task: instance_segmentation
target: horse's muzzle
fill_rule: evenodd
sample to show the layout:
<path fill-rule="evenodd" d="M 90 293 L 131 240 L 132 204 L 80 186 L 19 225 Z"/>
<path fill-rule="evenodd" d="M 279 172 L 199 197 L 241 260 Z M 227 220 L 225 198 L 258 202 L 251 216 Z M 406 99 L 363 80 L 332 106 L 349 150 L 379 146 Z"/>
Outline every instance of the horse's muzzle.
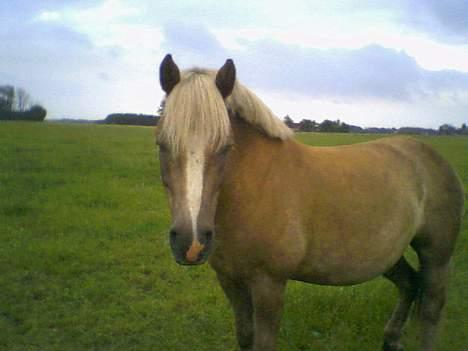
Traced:
<path fill-rule="evenodd" d="M 203 231 L 198 235 L 198 239 L 193 237 L 195 236 L 182 233 L 174 228 L 170 230 L 170 243 L 173 255 L 177 263 L 181 265 L 199 265 L 206 262 L 211 252 L 213 237 L 213 230 L 207 230 Z"/>

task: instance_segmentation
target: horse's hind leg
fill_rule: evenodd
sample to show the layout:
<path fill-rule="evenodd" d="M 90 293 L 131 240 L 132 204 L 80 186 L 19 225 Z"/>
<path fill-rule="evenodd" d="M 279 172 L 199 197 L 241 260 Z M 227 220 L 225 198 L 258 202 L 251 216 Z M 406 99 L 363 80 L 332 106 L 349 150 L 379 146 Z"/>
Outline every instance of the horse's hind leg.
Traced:
<path fill-rule="evenodd" d="M 432 223 L 431 230 L 427 230 L 426 234 L 415 238 L 411 244 L 417 253 L 420 261 L 420 280 L 421 288 L 418 314 L 420 319 L 421 329 L 421 351 L 429 351 L 434 350 L 437 328 L 445 302 L 449 271 L 449 266 L 459 228 L 459 221 L 452 226 L 450 222 L 436 222 L 435 219 Z"/>
<path fill-rule="evenodd" d="M 444 264 L 433 264 L 430 261 L 426 262 L 421 262 L 422 293 L 421 297 L 419 314 L 421 326 L 421 351 L 431 351 L 435 346 L 435 338 L 438 324 L 440 319 L 441 313 L 445 303 L 446 297 L 447 282 L 449 266 L 448 261 Z"/>
<path fill-rule="evenodd" d="M 383 351 L 398 351 L 403 349 L 400 343 L 400 340 L 404 324 L 408 317 L 411 306 L 417 295 L 418 291 L 418 274 L 409 264 L 403 256 L 402 256 L 398 262 L 388 271 L 383 275 L 396 285 L 399 291 L 400 299 L 393 313 L 384 330 L 384 340 Z"/>

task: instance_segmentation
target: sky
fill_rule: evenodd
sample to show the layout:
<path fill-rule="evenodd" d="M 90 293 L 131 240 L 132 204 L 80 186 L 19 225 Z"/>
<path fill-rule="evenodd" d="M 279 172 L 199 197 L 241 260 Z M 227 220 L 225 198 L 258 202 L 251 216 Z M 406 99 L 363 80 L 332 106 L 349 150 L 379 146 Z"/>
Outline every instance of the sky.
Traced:
<path fill-rule="evenodd" d="M 445 122 L 458 127 L 463 123 L 468 123 L 468 0 L 397 0 L 391 1 L 369 0 L 290 0 L 286 1 L 164 0 L 2 0 L 0 4 L 0 85 L 9 84 L 26 89 L 35 101 L 43 105 L 48 111 L 48 118 L 102 119 L 109 113 L 124 112 L 155 114 L 164 95 L 159 86 L 158 67 L 165 54 L 170 53 L 180 68 L 201 67 L 220 68 L 228 57 L 234 60 L 239 81 L 251 89 L 281 118 L 288 115 L 298 122 L 304 118 L 319 121 L 330 119 L 367 127 L 391 127 L 414 126 L 436 128 Z"/>

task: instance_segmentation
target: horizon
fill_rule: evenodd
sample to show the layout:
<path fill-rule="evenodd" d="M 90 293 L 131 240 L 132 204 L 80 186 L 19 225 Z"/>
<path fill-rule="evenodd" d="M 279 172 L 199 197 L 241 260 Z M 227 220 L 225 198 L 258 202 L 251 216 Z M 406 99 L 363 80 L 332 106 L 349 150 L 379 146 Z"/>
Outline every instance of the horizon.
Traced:
<path fill-rule="evenodd" d="M 375 125 L 364 127 L 365 126 L 351 124 L 339 119 L 333 120 L 329 119 L 325 119 L 321 121 L 317 121 L 306 117 L 299 120 L 292 120 L 297 128 L 301 121 L 306 120 L 317 123 L 318 125 L 327 120 L 333 122 L 338 122 L 343 125 L 346 125 L 350 127 L 356 127 L 360 128 L 364 131 L 368 131 L 372 129 L 391 130 L 411 129 L 430 130 L 435 132 L 439 132 L 440 128 L 444 126 L 453 127 L 457 130 L 461 130 L 468 125 L 465 123 L 459 126 L 453 125 L 448 123 L 444 123 L 439 126 L 433 128 L 429 127 L 423 127 L 416 125 L 403 125 L 399 127 L 386 127 Z M 45 119 L 44 122 L 56 122 L 71 123 L 75 122 L 82 123 L 97 123 L 104 122 L 109 116 L 116 115 L 128 115 L 132 117 L 141 117 L 141 116 L 159 119 L 162 115 L 154 114 L 146 114 L 127 112 L 112 112 L 106 116 L 97 119 L 75 118 L 69 118 L 65 117 L 61 118 Z M 147 126 L 149 125 L 137 124 L 131 124 L 121 123 L 123 125 L 130 125 Z M 292 116 L 286 115 L 282 117 L 278 116 L 285 123 L 285 118 Z M 114 122 L 110 122 L 107 124 L 120 124 Z M 355 133 L 357 132 L 350 131 L 344 133 Z M 292 129 L 296 131 L 301 131 L 290 127 Z M 311 132 L 317 132 L 316 130 Z"/>
<path fill-rule="evenodd" d="M 0 9 L 0 38 L 3 47 L 0 59 L 0 85 L 9 84 L 26 89 L 34 100 L 42 104 L 48 111 L 48 120 L 65 118 L 94 120 L 122 110 L 139 114 L 155 114 L 164 95 L 159 86 L 158 67 L 165 54 L 172 53 L 176 63 L 182 68 L 200 65 L 218 69 L 229 57 L 236 63 L 239 80 L 259 96 L 280 119 L 289 114 L 297 123 L 304 118 L 317 121 L 338 119 L 352 125 L 389 128 L 412 127 L 437 129 L 442 123 L 459 127 L 468 121 L 468 23 L 463 14 L 468 13 L 468 2 L 460 0 L 443 3 L 432 0 L 417 2 L 403 0 L 390 4 L 379 1 L 356 2 L 351 0 L 331 1 L 325 5 L 319 1 L 292 0 L 286 8 L 270 2 L 238 3 L 223 1 L 187 1 L 182 4 L 169 1 L 77 0 L 13 1 L 7 1 Z"/>

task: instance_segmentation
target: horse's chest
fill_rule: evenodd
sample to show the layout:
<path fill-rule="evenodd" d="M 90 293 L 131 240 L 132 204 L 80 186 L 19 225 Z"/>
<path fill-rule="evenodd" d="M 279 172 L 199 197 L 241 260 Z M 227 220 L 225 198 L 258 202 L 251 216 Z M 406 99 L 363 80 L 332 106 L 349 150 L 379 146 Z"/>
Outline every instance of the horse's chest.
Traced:
<path fill-rule="evenodd" d="M 297 268 L 303 259 L 306 249 L 305 241 L 301 235 L 292 235 L 295 233 L 283 232 L 280 231 L 265 233 L 257 231 L 253 231 L 243 235 L 240 233 L 222 233 L 224 237 L 220 237 L 210 260 L 211 264 L 215 270 L 230 275 L 235 276 L 239 275 L 246 276 L 250 276 L 259 270 L 268 271 L 273 274 L 282 276 L 292 274 Z"/>

